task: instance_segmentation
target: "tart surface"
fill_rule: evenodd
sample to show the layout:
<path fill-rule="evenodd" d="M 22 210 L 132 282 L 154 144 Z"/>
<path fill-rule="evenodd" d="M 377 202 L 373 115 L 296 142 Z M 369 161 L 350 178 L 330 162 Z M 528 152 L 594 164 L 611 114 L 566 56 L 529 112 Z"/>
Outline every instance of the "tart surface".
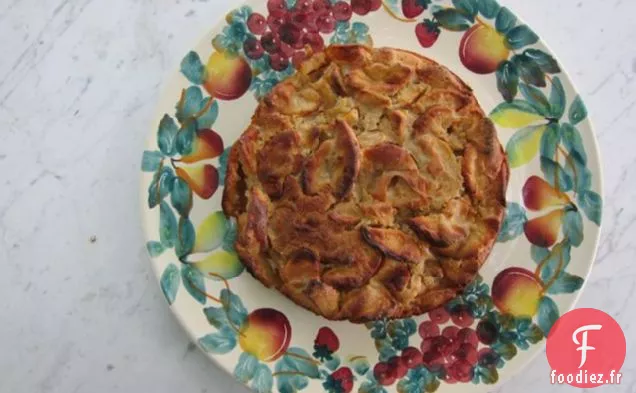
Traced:
<path fill-rule="evenodd" d="M 443 66 L 413 53 L 389 48 L 374 49 L 362 46 L 332 46 L 303 62 L 298 72 L 281 83 L 259 104 L 251 123 L 231 150 L 223 198 L 223 211 L 238 220 L 236 250 L 249 272 L 266 286 L 275 288 L 300 305 L 331 320 L 369 321 L 384 318 L 402 318 L 423 313 L 447 302 L 472 281 L 491 251 L 503 220 L 509 168 L 493 123 L 485 116 L 470 88 Z"/>

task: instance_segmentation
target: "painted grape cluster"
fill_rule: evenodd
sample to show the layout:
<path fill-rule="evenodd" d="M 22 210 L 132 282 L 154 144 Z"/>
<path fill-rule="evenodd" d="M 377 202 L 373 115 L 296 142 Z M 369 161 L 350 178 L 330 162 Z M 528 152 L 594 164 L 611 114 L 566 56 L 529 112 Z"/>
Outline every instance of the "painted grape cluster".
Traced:
<path fill-rule="evenodd" d="M 501 369 L 521 352 L 542 341 L 561 314 L 554 297 L 577 292 L 584 279 L 568 272 L 573 251 L 584 243 L 584 225 L 601 225 L 602 198 L 593 187 L 589 158 L 579 128 L 588 116 L 581 98 L 567 96 L 557 60 L 543 50 L 535 33 L 494 0 L 264 0 L 259 13 L 244 5 L 226 15 L 227 26 L 211 40 L 213 51 L 204 62 L 196 51 L 188 53 L 181 63 L 181 74 L 190 82 L 176 101 L 174 113 L 164 115 L 157 126 L 156 145 L 143 153 L 142 170 L 148 173 L 147 207 L 159 212 L 158 234 L 146 244 L 153 259 L 170 252 L 177 258 L 162 267 L 160 285 L 169 304 L 192 299 L 199 304 L 212 330 L 197 339 L 204 351 L 219 355 L 238 353 L 233 376 L 259 393 L 297 393 L 317 384 L 327 393 L 387 393 L 387 389 L 401 393 L 435 392 L 444 384 L 495 384 Z M 489 115 L 500 131 L 512 133 L 505 150 L 513 170 L 538 162 L 541 171 L 527 178 L 521 191 L 521 202 L 510 202 L 498 241 L 504 243 L 524 238 L 529 243 L 534 267 L 509 267 L 499 272 L 489 286 L 479 276 L 461 295 L 422 318 L 368 323 L 365 327 L 377 352 L 377 360 L 353 354 L 340 355 L 342 341 L 329 326 L 317 330 L 311 351 L 295 345 L 293 325 L 282 311 L 267 307 L 248 310 L 229 284 L 245 271 L 235 251 L 236 223 L 217 210 L 200 219 L 190 216 L 196 199 L 210 200 L 223 184 L 230 149 L 215 124 L 224 102 L 242 99 L 249 90 L 260 99 L 279 82 L 293 73 L 301 60 L 333 43 L 372 43 L 369 27 L 362 21 L 366 15 L 383 10 L 399 23 L 413 23 L 416 40 L 424 50 L 436 44 L 441 34 L 456 34 L 460 62 L 478 78 L 494 76 L 502 101 Z"/>

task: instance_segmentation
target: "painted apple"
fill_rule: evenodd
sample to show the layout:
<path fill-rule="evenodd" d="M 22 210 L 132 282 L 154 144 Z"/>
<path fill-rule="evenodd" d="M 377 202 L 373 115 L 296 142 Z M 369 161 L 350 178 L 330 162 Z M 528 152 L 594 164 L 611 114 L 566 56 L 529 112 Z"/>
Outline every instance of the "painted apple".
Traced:
<path fill-rule="evenodd" d="M 509 268 L 499 273 L 493 282 L 492 289 L 492 296 L 495 306 L 504 313 L 517 317 L 531 317 L 535 315 L 538 309 L 539 303 L 543 293 L 543 285 L 532 272 L 522 268 Z"/>
<path fill-rule="evenodd" d="M 460 58 L 463 64 L 470 70 L 478 74 L 489 74 L 496 71 L 500 63 L 508 59 L 510 50 L 506 44 L 505 37 L 489 25 L 478 23 L 468 30 L 464 35 L 460 44 Z"/>
<path fill-rule="evenodd" d="M 524 226 L 524 231 L 527 238 L 534 245 L 545 248 L 550 247 L 556 243 L 561 228 L 564 210 L 556 210 L 546 215 L 528 221 Z"/>
<path fill-rule="evenodd" d="M 232 55 L 226 52 L 214 52 L 209 59 L 206 68 L 206 79 L 204 86 L 210 95 L 219 99 L 228 100 L 233 100 L 242 96 L 248 89 L 250 85 L 252 77 L 252 72 L 246 60 L 239 56 Z"/>
<path fill-rule="evenodd" d="M 181 158 L 181 161 L 185 163 L 194 163 L 202 160 L 215 158 L 219 156 L 223 153 L 224 147 L 223 141 L 220 135 L 211 129 L 204 129 L 199 131 L 196 137 L 194 138 L 192 146 L 192 152 L 188 155 Z"/>
<path fill-rule="evenodd" d="M 564 193 L 552 187 L 549 183 L 537 176 L 531 176 L 526 182 L 522 191 L 524 204 L 529 210 L 538 211 L 554 206 L 562 206 L 571 203 L 569 197 Z"/>
<path fill-rule="evenodd" d="M 204 199 L 209 199 L 217 191 L 219 184 L 219 175 L 217 170 L 213 165 L 206 164 L 206 165 L 191 167 L 180 167 L 176 169 L 176 174 L 187 182 L 192 190 L 199 196 Z"/>
<path fill-rule="evenodd" d="M 242 326 L 240 330 L 239 343 L 244 352 L 248 353 L 260 360 L 266 362 L 274 361 L 281 357 L 287 350 L 289 346 L 291 337 L 291 327 L 289 321 L 285 315 L 278 311 L 273 309 L 266 308 L 256 310 L 250 313 L 246 321 Z"/>

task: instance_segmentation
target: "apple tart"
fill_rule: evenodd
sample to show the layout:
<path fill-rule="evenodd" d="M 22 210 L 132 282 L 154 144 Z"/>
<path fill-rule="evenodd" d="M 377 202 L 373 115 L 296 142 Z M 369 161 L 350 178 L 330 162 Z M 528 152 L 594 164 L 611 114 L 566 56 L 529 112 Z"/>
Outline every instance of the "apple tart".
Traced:
<path fill-rule="evenodd" d="M 508 163 L 492 122 L 484 114 L 470 88 L 446 68 L 429 59 L 405 50 L 351 46 L 331 46 L 304 61 L 295 74 L 279 84 L 260 102 L 249 126 L 232 148 L 229 158 L 223 200 L 224 213 L 237 219 L 236 251 L 251 274 L 266 286 L 275 288 L 299 305 L 330 320 L 369 321 L 384 318 L 401 318 L 421 314 L 448 302 L 474 279 L 491 251 L 503 221 L 509 173 Z"/>

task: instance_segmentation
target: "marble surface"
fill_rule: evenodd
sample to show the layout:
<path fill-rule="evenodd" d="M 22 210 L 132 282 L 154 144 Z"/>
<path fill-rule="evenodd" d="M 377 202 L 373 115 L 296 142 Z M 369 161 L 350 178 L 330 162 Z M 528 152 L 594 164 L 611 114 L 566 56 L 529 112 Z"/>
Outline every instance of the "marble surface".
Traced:
<path fill-rule="evenodd" d="M 214 393 L 247 391 L 221 372 L 193 346 L 170 313 L 151 272 L 143 244 L 137 205 L 140 156 L 162 82 L 177 66 L 184 52 L 231 7 L 230 0 L 0 0 L 0 230 L 0 392 L 23 393 L 56 392 L 175 392 Z M 603 235 L 597 263 L 579 305 L 606 310 L 621 323 L 629 342 L 623 385 L 597 389 L 610 392 L 636 392 L 636 342 L 636 312 L 632 304 L 636 286 L 635 208 L 628 202 L 636 197 L 636 28 L 633 24 L 636 2 L 625 0 L 591 1 L 501 0 L 531 24 L 559 56 L 562 64 L 571 74 L 591 112 L 604 160 L 605 203 Z M 503 386 L 499 392 L 569 392 L 577 389 L 549 385 L 547 360 L 540 354 L 522 373 Z"/>

